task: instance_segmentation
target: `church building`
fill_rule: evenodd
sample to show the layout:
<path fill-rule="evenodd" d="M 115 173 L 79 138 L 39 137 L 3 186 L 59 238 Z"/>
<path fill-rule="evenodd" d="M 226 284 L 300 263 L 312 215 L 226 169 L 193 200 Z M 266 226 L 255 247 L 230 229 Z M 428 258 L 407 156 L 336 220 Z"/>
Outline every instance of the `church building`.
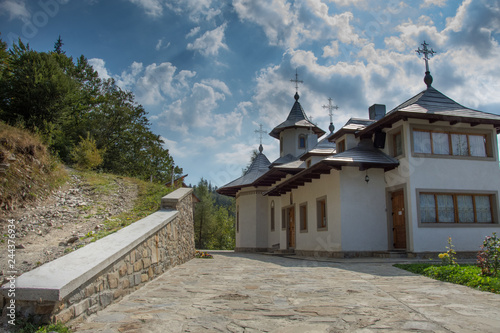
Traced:
<path fill-rule="evenodd" d="M 434 88 L 428 66 L 428 56 L 434 53 L 424 42 L 422 51 L 426 65 L 425 81 L 427 88 L 388 112 L 380 103 L 369 107 L 367 119 L 352 118 L 336 132 L 331 122 L 328 134 L 310 121 L 300 103 L 298 94 L 286 120 L 274 128 L 269 135 L 279 141 L 280 157 L 271 163 L 265 155 L 261 144 L 257 157 L 243 176 L 219 188 L 218 193 L 236 198 L 236 251 L 295 253 L 299 255 L 341 257 L 388 255 L 394 253 L 410 256 L 423 256 L 430 253 L 443 252 L 450 236 L 457 252 L 477 253 L 485 236 L 500 232 L 499 194 L 500 176 L 497 135 L 500 131 L 500 116 L 464 107 Z M 330 99 L 330 116 L 333 107 Z"/>

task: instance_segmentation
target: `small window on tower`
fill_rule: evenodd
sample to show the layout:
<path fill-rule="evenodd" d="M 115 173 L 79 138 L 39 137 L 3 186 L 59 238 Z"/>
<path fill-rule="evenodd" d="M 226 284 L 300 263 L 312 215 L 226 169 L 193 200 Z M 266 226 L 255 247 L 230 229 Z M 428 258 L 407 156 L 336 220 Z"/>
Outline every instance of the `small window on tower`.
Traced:
<path fill-rule="evenodd" d="M 300 135 L 299 137 L 299 141 L 298 143 L 299 149 L 303 149 L 306 148 L 306 140 L 305 135 Z"/>

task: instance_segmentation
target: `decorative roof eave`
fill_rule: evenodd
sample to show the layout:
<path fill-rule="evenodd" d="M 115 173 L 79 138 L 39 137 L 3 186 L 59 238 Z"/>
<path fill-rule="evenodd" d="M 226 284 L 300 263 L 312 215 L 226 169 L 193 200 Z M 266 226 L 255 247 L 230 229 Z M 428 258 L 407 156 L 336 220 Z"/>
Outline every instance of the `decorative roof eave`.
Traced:
<path fill-rule="evenodd" d="M 309 124 L 296 124 L 288 126 L 278 127 L 282 125 L 279 125 L 270 132 L 269 135 L 274 138 L 279 139 L 280 135 L 281 132 L 287 129 L 295 129 L 299 128 L 312 129 L 312 130 L 317 136 L 319 138 L 325 134 L 326 132 L 321 129 L 315 125 L 306 120 L 301 122 L 306 122 Z"/>
<path fill-rule="evenodd" d="M 259 186 L 270 186 L 274 184 L 284 178 L 289 174 L 294 175 L 298 173 L 304 169 L 302 168 L 281 168 L 278 166 L 274 167 L 268 172 L 260 177 L 261 178 L 256 179 L 252 185 L 256 187 Z"/>
<path fill-rule="evenodd" d="M 500 115 L 498 120 L 473 117 L 467 117 L 463 116 L 429 113 L 412 112 L 397 110 L 383 118 L 375 123 L 356 133 L 355 132 L 356 137 L 364 138 L 369 137 L 376 132 L 384 129 L 392 127 L 393 124 L 402 119 L 402 120 L 406 121 L 410 118 L 415 119 L 426 119 L 431 123 L 439 121 L 446 121 L 450 123 L 450 125 L 454 125 L 458 123 L 470 123 L 472 127 L 482 124 L 492 124 L 495 128 L 498 135 L 500 132 Z"/>
<path fill-rule="evenodd" d="M 337 158 L 329 160 L 327 159 L 321 161 L 306 169 L 298 173 L 289 179 L 282 183 L 277 185 L 269 190 L 263 193 L 263 195 L 274 196 L 280 196 L 307 183 L 312 181 L 312 179 L 319 179 L 322 174 L 329 174 L 332 169 L 341 170 L 343 166 L 359 167 L 360 171 L 366 170 L 372 168 L 380 168 L 385 170 L 383 171 L 388 171 L 397 167 L 400 163 L 389 163 L 367 162 L 356 162 L 349 158 Z"/>
<path fill-rule="evenodd" d="M 311 182 L 313 178 L 314 179 L 320 179 L 321 174 L 325 174 L 329 173 L 332 168 L 331 166 L 325 165 L 320 162 L 304 170 L 303 170 L 282 183 L 279 184 L 267 191 L 262 194 L 264 195 L 275 196 L 279 196 L 288 192 L 303 185 L 307 182 Z"/>

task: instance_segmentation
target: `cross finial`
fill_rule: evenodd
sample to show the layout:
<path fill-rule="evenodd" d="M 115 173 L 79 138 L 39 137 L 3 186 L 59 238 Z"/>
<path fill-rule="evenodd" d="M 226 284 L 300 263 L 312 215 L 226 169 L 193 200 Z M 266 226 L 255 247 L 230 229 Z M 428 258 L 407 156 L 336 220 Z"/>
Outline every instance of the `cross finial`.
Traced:
<path fill-rule="evenodd" d="M 332 105 L 332 98 L 328 98 L 329 103 L 328 105 L 324 105 L 321 107 L 328 109 L 329 111 L 330 123 L 330 127 L 329 125 L 330 132 L 333 132 L 335 128 L 333 124 L 333 112 L 334 108 L 336 111 L 339 107 L 336 105 Z"/>
<path fill-rule="evenodd" d="M 333 121 L 333 110 L 339 109 L 340 108 L 336 105 L 332 105 L 332 98 L 328 98 L 329 104 L 327 105 L 323 105 L 322 107 L 329 110 L 329 115 L 331 124 Z"/>
<path fill-rule="evenodd" d="M 415 50 L 419 55 L 422 54 L 424 55 L 423 59 L 424 59 L 426 67 L 426 74 L 424 78 L 424 82 L 426 83 L 429 88 L 433 80 L 431 75 L 430 74 L 429 66 L 428 64 L 429 56 L 433 57 L 433 55 L 438 52 L 434 51 L 431 47 L 430 51 L 427 47 L 430 44 L 428 44 L 424 41 L 422 45 L 422 49 L 418 48 L 419 49 Z"/>
<path fill-rule="evenodd" d="M 298 85 L 299 83 L 303 83 L 303 81 L 302 80 L 298 80 L 298 73 L 296 68 L 296 70 L 295 79 L 292 79 L 289 81 L 294 82 L 295 82 L 296 92 L 298 95 Z"/>
<path fill-rule="evenodd" d="M 262 145 L 262 141 L 263 135 L 265 132 L 262 127 L 264 126 L 261 124 L 259 124 L 259 130 L 256 130 L 253 132 L 258 133 L 259 133 L 260 145 Z"/>

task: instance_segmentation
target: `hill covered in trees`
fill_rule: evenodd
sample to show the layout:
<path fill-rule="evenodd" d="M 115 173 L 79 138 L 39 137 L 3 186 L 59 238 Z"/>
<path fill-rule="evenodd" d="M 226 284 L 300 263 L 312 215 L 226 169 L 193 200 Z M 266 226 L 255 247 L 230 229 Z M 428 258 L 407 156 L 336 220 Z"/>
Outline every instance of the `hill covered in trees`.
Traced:
<path fill-rule="evenodd" d="M 135 102 L 133 94 L 120 88 L 113 79 L 101 79 L 83 55 L 76 60 L 66 55 L 62 48 L 63 44 L 59 37 L 51 52 L 39 52 L 31 49 L 20 40 L 8 50 L 6 44 L 0 40 L 0 119 L 10 125 L 27 129 L 38 135 L 54 155 L 59 157 L 65 164 L 75 164 L 85 168 L 96 168 L 111 173 L 130 176 L 142 179 L 153 179 L 157 182 L 165 182 L 171 179 L 173 160 L 160 137 L 151 131 L 146 112 L 143 107 Z M 182 168 L 175 167 L 174 174 L 182 174 Z"/>

